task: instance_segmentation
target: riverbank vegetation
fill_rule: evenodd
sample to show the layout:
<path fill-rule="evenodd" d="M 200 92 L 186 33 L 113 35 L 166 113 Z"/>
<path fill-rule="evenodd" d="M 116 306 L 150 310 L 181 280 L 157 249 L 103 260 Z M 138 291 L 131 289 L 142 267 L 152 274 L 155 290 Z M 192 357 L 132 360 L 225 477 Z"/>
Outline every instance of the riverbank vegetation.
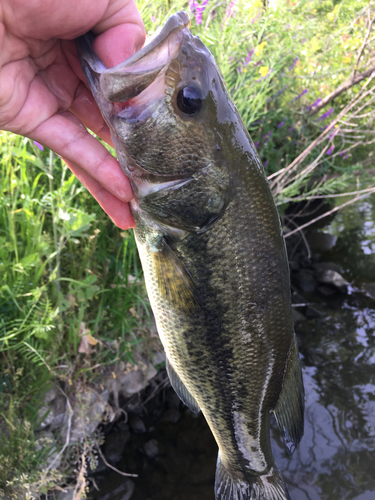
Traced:
<path fill-rule="evenodd" d="M 61 160 L 38 144 L 10 133 L 0 132 L 0 494 L 2 498 L 38 498 L 81 475 L 81 485 L 85 469 L 82 465 L 97 445 L 89 438 L 83 443 L 39 442 L 37 429 L 48 415 L 40 413 L 41 403 L 47 391 L 56 384 L 63 393 L 68 407 L 77 387 L 93 385 L 121 361 L 134 363 L 134 352 L 151 352 L 150 312 L 132 232 L 116 228 Z M 320 197 L 347 202 L 366 195 L 373 190 L 375 125 L 375 3 L 366 1 L 282 1 L 218 2 L 213 0 L 157 2 L 139 0 L 138 4 L 149 34 L 153 34 L 174 11 L 184 9 L 191 13 L 193 34 L 198 34 L 213 53 L 235 102 L 258 150 L 281 212 L 289 201 L 310 200 Z M 59 454 L 59 466 L 47 458 Z M 337 198 L 349 191 L 353 196 Z"/>

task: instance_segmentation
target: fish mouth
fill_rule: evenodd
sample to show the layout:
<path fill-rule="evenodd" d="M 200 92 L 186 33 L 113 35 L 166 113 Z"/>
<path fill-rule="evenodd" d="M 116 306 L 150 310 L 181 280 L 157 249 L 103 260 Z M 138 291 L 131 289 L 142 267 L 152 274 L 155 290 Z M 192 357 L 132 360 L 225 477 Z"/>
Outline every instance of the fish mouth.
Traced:
<path fill-rule="evenodd" d="M 155 34 L 149 43 L 127 60 L 112 68 L 106 68 L 96 55 L 93 46 L 94 36 L 90 32 L 76 39 L 76 45 L 81 65 L 90 88 L 106 122 L 110 128 L 121 166 L 124 172 L 130 179 L 135 196 L 142 197 L 149 193 L 160 190 L 184 180 L 180 175 L 157 176 L 151 174 L 126 153 L 126 144 L 121 141 L 120 134 L 116 130 L 116 124 L 121 120 L 130 123 L 143 120 L 153 113 L 153 103 L 157 103 L 158 99 L 164 98 L 165 82 L 165 75 L 172 61 L 178 55 L 184 40 L 193 38 L 189 31 L 190 23 L 190 17 L 186 12 L 180 11 L 170 17 L 161 30 Z"/>
<path fill-rule="evenodd" d="M 76 39 L 76 46 L 83 70 L 90 87 L 95 96 L 99 93 L 108 101 L 112 103 L 121 103 L 129 101 L 141 93 L 158 77 L 161 72 L 167 68 L 170 62 L 178 53 L 185 33 L 189 33 L 190 21 L 189 15 L 183 11 L 179 11 L 168 19 L 166 23 L 160 31 L 149 43 L 127 60 L 112 68 L 106 68 L 97 56 L 93 48 L 93 35 L 88 33 Z M 109 117 L 104 116 L 108 122 Z"/>

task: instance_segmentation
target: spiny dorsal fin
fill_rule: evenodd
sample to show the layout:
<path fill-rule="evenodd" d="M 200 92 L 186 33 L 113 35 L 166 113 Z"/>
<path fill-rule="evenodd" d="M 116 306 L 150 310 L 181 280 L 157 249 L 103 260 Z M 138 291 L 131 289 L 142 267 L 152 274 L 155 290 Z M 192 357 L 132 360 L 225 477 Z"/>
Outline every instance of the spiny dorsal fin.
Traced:
<path fill-rule="evenodd" d="M 167 370 L 170 381 L 173 388 L 181 400 L 192 412 L 197 413 L 201 410 L 200 409 L 197 403 L 177 374 L 167 357 Z"/>
<path fill-rule="evenodd" d="M 295 341 L 290 351 L 282 390 L 278 401 L 274 411 L 275 416 L 285 444 L 290 455 L 295 449 L 298 445 L 303 435 L 304 429 L 304 390 L 301 370 L 298 358 L 298 349 Z"/>

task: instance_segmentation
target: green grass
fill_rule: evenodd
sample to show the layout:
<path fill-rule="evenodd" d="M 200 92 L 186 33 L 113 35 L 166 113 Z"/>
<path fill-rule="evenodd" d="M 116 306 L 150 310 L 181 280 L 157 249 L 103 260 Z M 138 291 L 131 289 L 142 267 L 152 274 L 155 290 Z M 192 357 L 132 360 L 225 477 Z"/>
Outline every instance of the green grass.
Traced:
<path fill-rule="evenodd" d="M 36 466 L 42 464 L 42 455 L 36 451 L 34 432 L 38 422 L 38 410 L 42 396 L 54 382 L 60 381 L 73 391 L 76 381 L 87 383 L 95 378 L 99 368 L 123 360 L 133 362 L 133 350 L 142 342 L 147 350 L 149 308 L 143 283 L 141 269 L 132 232 L 116 229 L 98 206 L 61 161 L 48 151 L 41 152 L 31 141 L 12 134 L 1 132 L 0 139 L 0 355 L 1 376 L 0 381 L 0 489 L 9 495 L 22 490 L 23 486 L 38 483 L 40 472 Z M 79 353 L 83 331 L 99 342 L 86 344 L 86 352 Z M 53 482 L 53 478 L 45 478 L 45 484 Z"/>

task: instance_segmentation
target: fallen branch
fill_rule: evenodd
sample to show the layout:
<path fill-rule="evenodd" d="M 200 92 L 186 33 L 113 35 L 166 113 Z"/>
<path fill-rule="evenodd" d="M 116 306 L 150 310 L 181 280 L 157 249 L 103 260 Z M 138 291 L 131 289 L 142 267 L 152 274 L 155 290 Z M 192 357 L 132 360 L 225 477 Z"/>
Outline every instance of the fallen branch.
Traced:
<path fill-rule="evenodd" d="M 319 144 L 325 140 L 327 135 L 346 114 L 364 98 L 374 90 L 374 87 L 364 92 L 366 88 L 375 76 L 375 70 L 374 70 L 365 84 L 360 91 L 344 109 L 339 114 L 307 148 L 290 164 L 268 178 L 275 177 L 277 178 L 271 183 L 270 187 L 274 194 L 274 196 L 278 194 L 288 182 L 288 178 L 293 171 L 297 170 L 298 166 L 302 163 Z M 283 184 L 280 186 L 281 180 Z"/>
<path fill-rule="evenodd" d="M 126 477 L 138 477 L 138 474 L 136 474 L 126 473 L 119 470 L 110 464 L 108 462 L 105 458 L 102 452 L 99 444 L 96 439 L 96 444 L 99 454 L 103 461 L 105 465 L 113 470 L 119 474 Z"/>
<path fill-rule="evenodd" d="M 334 99 L 347 90 L 353 86 L 359 83 L 371 75 L 371 73 L 375 71 L 375 66 L 372 67 L 365 71 L 359 74 L 355 74 L 338 87 L 324 98 L 322 100 L 309 114 L 313 116 L 319 112 L 323 108 L 327 105 Z"/>
<path fill-rule="evenodd" d="M 368 40 L 369 36 L 370 36 L 372 27 L 375 20 L 375 14 L 371 21 L 370 20 L 370 8 L 368 11 L 369 24 L 368 31 L 366 35 L 363 43 L 359 51 L 358 57 L 353 69 L 352 78 L 353 79 L 355 78 L 360 59 L 361 59 L 363 52 Z"/>
<path fill-rule="evenodd" d="M 321 215 L 310 221 L 287 233 L 284 237 L 286 238 L 304 229 L 314 223 L 343 208 L 368 196 L 372 193 L 375 193 L 375 188 L 370 189 L 372 190 L 364 194 L 356 197 L 349 201 Z"/>

